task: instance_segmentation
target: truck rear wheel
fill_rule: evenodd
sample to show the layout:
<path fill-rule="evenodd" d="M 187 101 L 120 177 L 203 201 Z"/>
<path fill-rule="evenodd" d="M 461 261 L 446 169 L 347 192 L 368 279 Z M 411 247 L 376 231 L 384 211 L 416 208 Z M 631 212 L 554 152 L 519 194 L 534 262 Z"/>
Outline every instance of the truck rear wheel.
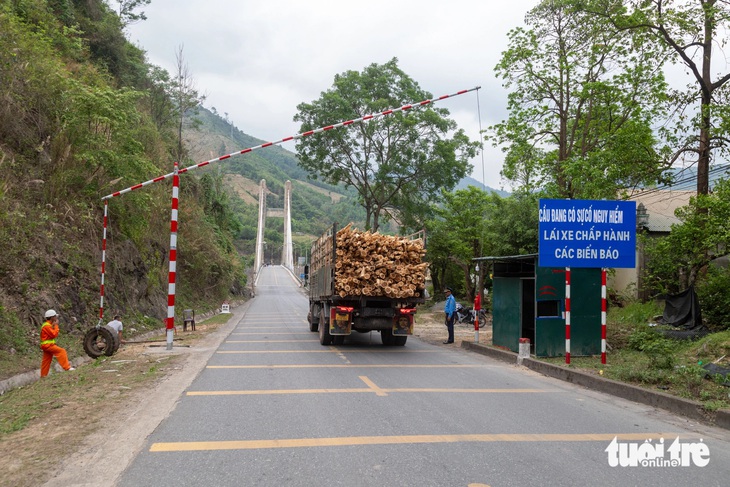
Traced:
<path fill-rule="evenodd" d="M 332 344 L 333 337 L 329 332 L 329 325 L 325 317 L 324 309 L 320 312 L 319 329 L 319 338 L 320 344 L 324 346 Z"/>
<path fill-rule="evenodd" d="M 308 314 L 308 316 L 309 328 L 311 332 L 317 332 L 319 327 L 319 323 L 314 320 L 313 317 L 311 310 Z"/>
<path fill-rule="evenodd" d="M 394 338 L 393 336 L 395 346 L 403 346 L 406 344 L 408 336 L 396 336 Z"/>
<path fill-rule="evenodd" d="M 386 329 L 384 329 L 380 330 L 381 336 L 381 340 L 384 346 L 390 346 L 394 345 L 396 337 L 393 336 L 391 327 Z"/>

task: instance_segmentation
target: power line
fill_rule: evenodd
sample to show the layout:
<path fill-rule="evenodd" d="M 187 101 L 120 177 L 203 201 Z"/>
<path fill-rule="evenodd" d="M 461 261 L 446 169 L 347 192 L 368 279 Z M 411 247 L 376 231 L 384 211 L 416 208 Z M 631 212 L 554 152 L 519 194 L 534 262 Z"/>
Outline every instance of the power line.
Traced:
<path fill-rule="evenodd" d="M 697 175 L 693 175 L 688 177 L 672 182 L 674 183 L 667 184 L 635 194 L 625 199 L 630 200 L 636 199 L 640 197 L 644 197 L 657 192 L 669 190 L 685 190 L 689 188 L 690 184 L 697 181 Z M 730 172 L 730 165 L 721 165 L 723 166 L 718 166 L 712 169 L 708 172 L 708 177 L 721 174 L 724 172 Z M 680 174 L 688 169 L 683 169 L 677 174 Z"/>

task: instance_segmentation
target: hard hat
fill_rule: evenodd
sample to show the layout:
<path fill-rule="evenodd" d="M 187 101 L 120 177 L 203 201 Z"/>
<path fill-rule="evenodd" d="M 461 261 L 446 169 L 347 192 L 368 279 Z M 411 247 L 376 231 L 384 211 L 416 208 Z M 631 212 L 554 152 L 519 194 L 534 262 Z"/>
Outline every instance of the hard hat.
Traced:
<path fill-rule="evenodd" d="M 45 318 L 50 318 L 58 315 L 55 310 L 51 309 L 50 309 L 45 312 Z"/>

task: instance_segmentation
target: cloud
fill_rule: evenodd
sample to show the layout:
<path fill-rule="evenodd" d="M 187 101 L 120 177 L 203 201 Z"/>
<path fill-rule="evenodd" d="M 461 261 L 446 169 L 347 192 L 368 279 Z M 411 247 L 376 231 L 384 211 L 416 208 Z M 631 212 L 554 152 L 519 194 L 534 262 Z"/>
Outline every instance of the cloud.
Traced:
<path fill-rule="evenodd" d="M 150 61 L 172 72 L 175 65 L 175 53 L 178 45 L 184 45 L 184 55 L 200 92 L 207 95 L 206 105 L 226 114 L 238 128 L 255 137 L 272 141 L 296 134 L 300 128 L 292 120 L 299 103 L 313 101 L 331 87 L 335 75 L 350 70 L 360 70 L 372 63 L 384 63 L 394 57 L 399 58 L 399 67 L 435 97 L 480 85 L 479 97 L 472 93 L 439 102 L 471 139 L 478 139 L 480 121 L 483 129 L 506 117 L 507 93 L 493 74 L 493 69 L 507 45 L 507 32 L 521 24 L 526 12 L 537 4 L 537 0 L 514 0 L 510 2 L 455 0 L 448 2 L 428 0 L 371 0 L 367 2 L 334 2 L 323 0 L 300 2 L 289 0 L 208 0 L 204 3 L 190 0 L 154 0 L 145 10 L 148 20 L 128 27 L 129 38 L 147 52 Z M 489 170 L 483 170 L 481 156 L 474 160 L 474 177 L 480 181 L 485 173 L 487 185 L 498 187 L 502 156 L 501 151 L 485 146 Z"/>

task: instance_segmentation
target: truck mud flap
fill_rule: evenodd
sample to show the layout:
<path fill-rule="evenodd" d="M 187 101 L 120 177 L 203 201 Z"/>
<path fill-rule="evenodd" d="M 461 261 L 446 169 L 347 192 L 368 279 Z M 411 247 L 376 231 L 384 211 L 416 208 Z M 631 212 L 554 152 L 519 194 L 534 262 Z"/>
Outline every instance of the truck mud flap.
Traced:
<path fill-rule="evenodd" d="M 329 331 L 331 336 L 345 336 L 351 334 L 352 326 L 352 314 L 354 308 L 342 306 L 333 306 L 330 310 Z"/>
<path fill-rule="evenodd" d="M 393 336 L 405 336 L 412 335 L 413 333 L 414 315 L 416 311 L 415 308 L 400 308 L 394 317 L 392 332 Z"/>

